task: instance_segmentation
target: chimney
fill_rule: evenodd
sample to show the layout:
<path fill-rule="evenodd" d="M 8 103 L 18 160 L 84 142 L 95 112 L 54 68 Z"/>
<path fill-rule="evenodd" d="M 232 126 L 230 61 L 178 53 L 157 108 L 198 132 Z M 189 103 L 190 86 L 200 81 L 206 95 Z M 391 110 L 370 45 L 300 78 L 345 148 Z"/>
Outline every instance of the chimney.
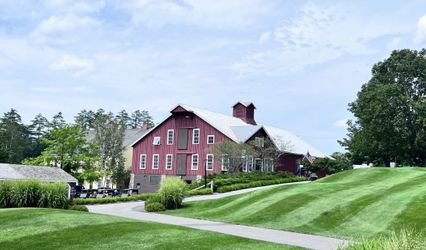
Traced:
<path fill-rule="evenodd" d="M 247 124 L 256 125 L 256 123 L 254 119 L 254 110 L 256 109 L 253 103 L 249 102 L 238 102 L 234 105 L 233 106 L 233 117 L 239 118 L 240 119 L 247 123 Z"/>
<path fill-rule="evenodd" d="M 148 130 L 149 129 L 149 125 L 147 121 L 144 121 L 142 127 L 144 130 Z"/>

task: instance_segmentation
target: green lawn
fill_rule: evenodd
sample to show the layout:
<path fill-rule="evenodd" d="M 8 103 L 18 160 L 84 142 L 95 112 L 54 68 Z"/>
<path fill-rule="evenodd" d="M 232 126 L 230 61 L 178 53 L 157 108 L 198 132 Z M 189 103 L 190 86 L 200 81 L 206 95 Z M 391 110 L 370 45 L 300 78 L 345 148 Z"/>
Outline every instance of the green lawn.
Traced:
<path fill-rule="evenodd" d="M 29 208 L 25 209 L 0 209 L 0 249 L 129 249 L 300 249 L 282 245 L 252 240 L 216 233 L 156 223 L 141 222 L 117 217 L 92 214 L 83 212 L 65 210 Z"/>
<path fill-rule="evenodd" d="M 214 200 L 187 203 L 185 208 L 177 210 L 167 211 L 165 213 L 173 215 L 222 221 L 277 229 L 311 233 L 346 238 L 353 238 L 361 236 L 373 236 L 379 233 L 385 233 L 403 228 L 413 228 L 426 235 L 426 169 L 416 168 L 401 168 L 397 169 L 381 168 L 373 168 L 347 171 L 307 184 L 285 186 Z"/>

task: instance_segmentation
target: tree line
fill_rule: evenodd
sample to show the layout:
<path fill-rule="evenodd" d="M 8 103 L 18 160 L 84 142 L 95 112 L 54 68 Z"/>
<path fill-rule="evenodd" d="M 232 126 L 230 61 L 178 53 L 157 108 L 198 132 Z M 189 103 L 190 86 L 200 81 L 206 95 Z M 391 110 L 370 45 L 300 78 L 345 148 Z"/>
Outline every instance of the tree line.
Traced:
<path fill-rule="evenodd" d="M 41 114 L 36 115 L 29 125 L 24 124 L 17 110 L 12 109 L 0 116 L 0 162 L 9 163 L 20 163 L 32 165 L 51 166 L 60 167 L 78 179 L 92 182 L 103 176 L 109 176 L 120 186 L 125 186 L 130 172 L 125 169 L 123 153 L 124 149 L 123 143 L 125 130 L 147 126 L 148 128 L 154 125 L 153 120 L 147 111 L 136 110 L 130 116 L 124 109 L 115 115 L 111 112 L 105 112 L 102 108 L 95 112 L 84 110 L 78 113 L 75 117 L 74 123 L 67 123 L 60 111 L 49 120 Z M 89 141 L 88 136 L 89 131 L 95 136 Z"/>

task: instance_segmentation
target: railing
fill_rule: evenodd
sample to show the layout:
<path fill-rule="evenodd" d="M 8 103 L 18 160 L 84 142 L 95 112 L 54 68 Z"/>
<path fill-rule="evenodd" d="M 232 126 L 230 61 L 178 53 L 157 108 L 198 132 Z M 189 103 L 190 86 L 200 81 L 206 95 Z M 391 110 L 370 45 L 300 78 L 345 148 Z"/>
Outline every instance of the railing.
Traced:
<path fill-rule="evenodd" d="M 212 193 L 214 189 L 214 183 L 212 179 L 212 181 L 206 184 L 196 188 L 190 191 L 192 191 L 199 190 L 204 188 L 208 188 L 206 187 L 210 186 Z"/>

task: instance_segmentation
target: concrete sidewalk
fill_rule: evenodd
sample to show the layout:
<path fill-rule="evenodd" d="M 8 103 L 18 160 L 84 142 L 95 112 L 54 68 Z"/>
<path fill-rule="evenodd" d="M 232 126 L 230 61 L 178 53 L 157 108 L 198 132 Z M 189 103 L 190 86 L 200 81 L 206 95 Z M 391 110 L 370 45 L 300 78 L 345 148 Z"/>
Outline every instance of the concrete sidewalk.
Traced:
<path fill-rule="evenodd" d="M 167 215 L 152 213 L 146 213 L 143 209 L 144 201 L 139 202 L 135 202 L 108 204 L 87 206 L 90 212 L 123 217 L 133 219 L 182 226 L 197 229 L 211 231 L 246 238 L 271 242 L 303 247 L 311 249 L 326 250 L 332 250 L 336 249 L 341 245 L 346 245 L 347 241 L 328 237 L 297 233 L 270 229 L 217 222 L 195 219 Z"/>

